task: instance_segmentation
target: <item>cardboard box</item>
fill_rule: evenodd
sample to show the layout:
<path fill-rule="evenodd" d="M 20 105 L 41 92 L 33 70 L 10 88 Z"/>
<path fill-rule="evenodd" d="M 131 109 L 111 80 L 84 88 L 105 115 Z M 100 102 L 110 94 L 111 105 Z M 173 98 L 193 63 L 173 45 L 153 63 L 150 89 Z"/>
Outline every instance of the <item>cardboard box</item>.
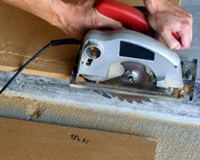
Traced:
<path fill-rule="evenodd" d="M 72 128 L 61 126 L 52 125 L 46 124 L 15 120 L 11 119 L 0 118 L 0 160 L 26 160 L 30 159 L 37 160 L 100 160 L 153 160 L 155 155 L 156 145 L 156 141 L 146 138 L 129 135 L 124 135 L 84 129 Z"/>

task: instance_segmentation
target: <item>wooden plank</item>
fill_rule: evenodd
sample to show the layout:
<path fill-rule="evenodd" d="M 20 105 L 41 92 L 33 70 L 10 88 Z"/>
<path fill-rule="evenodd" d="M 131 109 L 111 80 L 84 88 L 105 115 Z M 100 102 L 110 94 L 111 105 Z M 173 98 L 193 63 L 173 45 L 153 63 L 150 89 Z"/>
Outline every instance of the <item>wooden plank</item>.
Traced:
<path fill-rule="evenodd" d="M 15 71 L 34 55 L 34 54 L 46 44 L 52 40 L 56 39 L 69 38 L 65 33 L 54 27 L 42 20 L 26 12 L 8 5 L 0 2 L 0 58 L 0 70 L 9 71 Z M 25 73 L 55 78 L 68 79 L 71 73 L 75 60 L 78 46 L 61 46 L 52 48 L 44 53 L 32 63 L 27 68 L 24 72 Z M 125 0 L 127 1 L 119 0 L 122 2 L 126 3 L 130 5 L 137 6 L 143 5 L 143 0 Z M 179 0 L 171 0 L 177 4 L 178 4 Z M 72 0 L 68 0 L 68 2 L 75 2 Z"/>
<path fill-rule="evenodd" d="M 23 160 L 30 159 L 57 159 L 62 160 L 66 159 L 81 160 L 89 160 L 93 159 L 98 160 L 120 160 L 124 159 L 129 160 L 153 160 L 155 155 L 156 145 L 156 141 L 150 139 L 134 136 L 103 132 L 98 131 L 58 126 L 40 123 L 41 124 L 36 123 L 2 118 L 0 118 L 0 159 L 19 159 Z"/>

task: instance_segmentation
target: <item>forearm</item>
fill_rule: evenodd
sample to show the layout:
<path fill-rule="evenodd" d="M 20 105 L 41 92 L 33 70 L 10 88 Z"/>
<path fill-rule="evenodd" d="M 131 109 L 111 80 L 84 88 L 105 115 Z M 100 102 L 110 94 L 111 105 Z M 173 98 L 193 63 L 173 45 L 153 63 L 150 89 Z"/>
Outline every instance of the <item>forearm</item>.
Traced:
<path fill-rule="evenodd" d="M 84 36 L 88 31 L 92 29 L 105 28 L 110 28 L 117 29 L 121 27 L 122 25 L 121 23 L 114 20 L 110 18 L 104 16 L 97 12 L 94 7 L 96 3 L 99 0 L 81 0 L 76 3 L 72 3 L 74 4 L 64 2 L 61 0 L 0 0 L 1 1 L 22 9 L 35 15 L 50 23 L 50 24 L 59 28 L 66 33 L 71 36 L 80 40 L 82 40 Z"/>
<path fill-rule="evenodd" d="M 6 3 L 16 7 L 22 9 L 35 15 L 39 17 L 44 20 L 53 25 L 59 25 L 60 23 L 60 18 L 58 14 L 55 10 L 55 6 L 57 6 L 57 3 L 64 3 L 60 1 L 62 0 L 0 0 Z M 65 4 L 65 8 L 67 5 L 68 4 Z M 67 8 L 70 9 L 70 7 Z"/>

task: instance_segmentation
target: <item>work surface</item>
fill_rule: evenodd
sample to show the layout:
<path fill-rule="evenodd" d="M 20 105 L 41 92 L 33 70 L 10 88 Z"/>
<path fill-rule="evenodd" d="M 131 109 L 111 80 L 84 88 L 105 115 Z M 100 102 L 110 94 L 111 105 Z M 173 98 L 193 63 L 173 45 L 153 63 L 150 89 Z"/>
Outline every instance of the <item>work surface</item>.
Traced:
<path fill-rule="evenodd" d="M 200 103 L 199 99 L 200 90 L 199 81 L 196 82 L 194 101 L 191 103 L 186 104 L 181 102 L 171 101 L 170 100 L 166 106 L 166 100 L 158 99 L 160 100 L 151 100 L 151 102 L 144 102 L 139 104 L 135 102 L 131 104 L 125 101 L 123 102 L 115 97 L 111 99 L 104 97 L 101 92 L 95 92 L 91 90 L 83 90 L 70 88 L 67 80 L 73 67 L 76 55 L 77 47 L 71 46 L 64 46 L 51 49 L 46 53 L 45 53 L 29 66 L 26 71 L 27 73 L 59 78 L 63 78 L 66 80 L 50 79 L 42 77 L 23 75 L 20 77 L 11 85 L 10 90 L 6 95 L 20 96 L 33 99 L 51 102 L 71 105 L 89 108 L 94 108 L 104 110 L 113 110 L 126 113 L 130 113 L 163 119 L 195 124 L 200 124 L 200 108 L 199 110 Z M 8 32 L 1 32 L 0 43 L 2 45 L 0 55 L 1 59 L 0 63 L 0 67 L 2 70 L 11 69 L 16 69 L 28 59 L 32 56 L 34 52 L 40 48 L 46 43 L 52 39 L 63 38 L 67 36 L 64 33 L 53 27 L 47 24 L 43 21 L 18 9 L 2 4 L 0 6 L 0 11 L 4 14 L 0 14 L 0 19 L 3 19 L 1 27 Z M 200 58 L 198 53 L 199 49 L 198 44 L 199 34 L 194 34 L 194 40 L 191 49 L 179 53 L 180 57 L 190 53 L 190 58 Z M 181 3 L 183 5 L 190 5 L 184 7 L 190 9 L 190 6 L 193 6 L 191 11 L 194 17 L 194 33 L 199 33 L 198 31 L 199 21 L 195 19 L 198 17 L 199 12 L 195 12 L 194 8 L 198 6 L 193 2 L 187 4 L 186 1 Z M 0 83 L 2 87 L 11 76 L 12 73 L 1 72 L 0 77 L 1 81 Z M 134 1 L 134 5 L 142 5 L 142 0 Z M 125 1 L 130 5 L 132 1 Z M 172 2 L 178 3 L 178 1 L 176 0 Z M 15 26 L 17 21 L 19 25 Z M 24 20 L 20 20 L 22 16 Z M 9 18 L 9 22 L 5 20 Z M 200 77 L 198 73 L 198 80 Z"/>
<path fill-rule="evenodd" d="M 90 90 L 71 89 L 68 85 L 68 81 L 27 75 L 22 75 L 10 86 L 10 90 L 6 91 L 5 96 L 0 96 L 0 115 L 4 117 L 10 117 L 14 118 L 44 122 L 79 127 L 103 130 L 114 132 L 131 134 L 154 138 L 158 140 L 158 146 L 156 155 L 156 159 L 160 159 L 195 160 L 200 159 L 200 127 L 200 81 L 197 79 L 195 94 L 195 100 L 191 103 L 185 104 L 181 102 L 158 100 L 152 100 L 152 102 L 134 103 L 123 102 L 116 98 L 109 99 L 101 95 L 101 93 Z M 193 0 L 188 5 L 187 0 L 184 0 L 181 5 L 186 8 L 191 12 L 194 13 L 194 39 L 192 47 L 190 50 L 181 52 L 180 55 L 189 54 L 193 57 L 200 51 L 198 42 L 200 38 L 199 31 L 199 18 L 200 14 L 199 7 L 199 1 Z M 3 86 L 13 74 L 2 71 L 0 74 L 0 86 Z M 40 48 L 44 44 L 37 45 L 32 42 L 30 46 L 36 46 L 33 48 Z M 26 45 L 21 44 L 21 50 L 25 49 Z M 24 61 L 28 59 L 30 55 L 26 57 L 21 57 Z M 6 56 L 4 51 L 2 55 Z M 46 61 L 41 59 L 40 59 L 40 61 Z M 66 68 L 62 70 L 65 72 Z"/>

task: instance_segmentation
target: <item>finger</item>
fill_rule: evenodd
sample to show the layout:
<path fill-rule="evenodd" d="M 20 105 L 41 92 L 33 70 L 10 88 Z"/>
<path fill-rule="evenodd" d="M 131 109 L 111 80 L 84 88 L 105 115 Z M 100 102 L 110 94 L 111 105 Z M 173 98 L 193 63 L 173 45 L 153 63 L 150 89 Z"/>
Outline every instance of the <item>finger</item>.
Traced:
<path fill-rule="evenodd" d="M 189 33 L 188 37 L 189 35 L 189 44 L 193 43 L 192 42 L 193 32 L 193 19 L 191 14 L 188 14 L 187 23 L 186 22 L 185 26 L 182 26 L 185 28 L 185 32 L 188 32 Z"/>
<path fill-rule="evenodd" d="M 181 38 L 181 45 L 182 43 L 181 49 L 186 49 L 190 48 L 191 42 L 191 28 L 190 27 L 186 27 L 182 29 L 183 30 L 179 32 L 179 34 Z"/>
<path fill-rule="evenodd" d="M 193 34 L 193 27 L 191 27 L 190 34 L 190 41 L 192 44 Z"/>
<path fill-rule="evenodd" d="M 192 16 L 191 14 L 190 27 L 190 43 L 192 43 L 193 35 L 193 21 Z"/>
<path fill-rule="evenodd" d="M 168 31 L 163 32 L 160 34 L 163 39 L 167 44 L 170 49 L 174 49 L 179 50 L 181 47 L 181 45 L 179 41 L 177 40 L 176 39 L 172 34 L 172 33 L 170 30 Z"/>

